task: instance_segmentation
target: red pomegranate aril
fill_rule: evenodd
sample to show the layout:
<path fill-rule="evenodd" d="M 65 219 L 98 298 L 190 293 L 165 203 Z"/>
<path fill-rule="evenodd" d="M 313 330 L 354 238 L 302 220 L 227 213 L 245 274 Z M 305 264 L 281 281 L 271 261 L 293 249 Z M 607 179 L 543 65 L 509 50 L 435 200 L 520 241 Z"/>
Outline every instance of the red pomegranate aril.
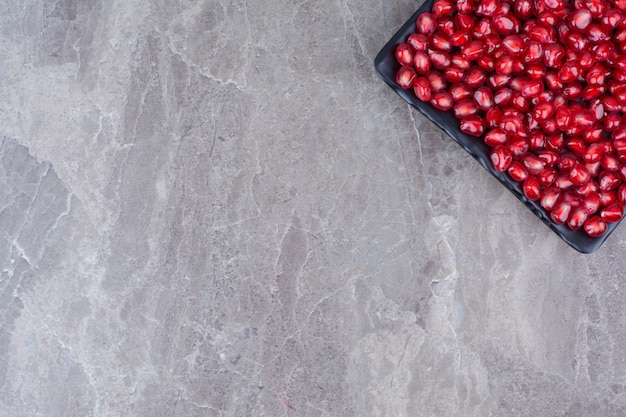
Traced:
<path fill-rule="evenodd" d="M 601 202 L 601 206 L 604 207 L 610 206 L 612 204 L 618 201 L 617 198 L 617 191 L 615 190 L 611 190 L 607 191 L 602 191 L 598 192 Z"/>
<path fill-rule="evenodd" d="M 442 70 L 446 68 L 451 64 L 451 60 L 450 55 L 444 52 L 434 51 L 430 51 L 429 55 L 432 65 L 437 69 Z"/>
<path fill-rule="evenodd" d="M 454 106 L 454 102 L 450 93 L 444 90 L 434 91 L 431 97 L 430 103 L 439 110 L 444 111 L 450 110 Z"/>
<path fill-rule="evenodd" d="M 463 83 L 455 83 L 450 87 L 449 91 L 452 96 L 454 101 L 457 102 L 467 99 L 471 98 L 473 94 L 473 90 L 470 87 Z"/>
<path fill-rule="evenodd" d="M 546 165 L 547 166 L 553 166 L 557 164 L 559 159 L 559 153 L 554 151 L 547 150 L 543 150 L 539 152 L 538 151 L 537 155 Z"/>
<path fill-rule="evenodd" d="M 562 171 L 568 171 L 572 169 L 574 165 L 578 163 L 578 157 L 574 153 L 570 152 L 560 153 L 558 163 L 558 168 Z"/>
<path fill-rule="evenodd" d="M 523 93 L 514 91 L 510 102 L 511 106 L 512 106 L 518 110 L 523 112 L 527 112 L 529 110 L 530 106 L 530 100 L 522 95 L 522 94 Z"/>
<path fill-rule="evenodd" d="M 604 117 L 603 122 L 604 130 L 608 131 L 606 132 L 611 132 L 615 130 L 621 126 L 622 120 L 621 116 L 618 113 L 614 112 L 610 112 Z"/>
<path fill-rule="evenodd" d="M 585 151 L 586 151 L 587 145 L 587 144 L 582 138 L 578 137 L 574 137 L 569 139 L 566 143 L 566 147 L 578 156 L 582 156 Z"/>
<path fill-rule="evenodd" d="M 416 33 L 412 33 L 408 38 L 407 42 L 414 50 L 419 51 L 426 51 L 426 50 L 428 46 L 428 39 L 425 35 Z"/>
<path fill-rule="evenodd" d="M 547 68 L 559 68 L 563 63 L 565 55 L 565 49 L 559 44 L 555 43 L 551 43 L 544 48 L 543 53 L 543 61 Z"/>
<path fill-rule="evenodd" d="M 479 112 L 479 108 L 477 104 L 472 100 L 466 100 L 458 102 L 453 106 L 455 118 L 462 119 L 470 115 L 474 115 Z"/>
<path fill-rule="evenodd" d="M 623 22 L 624 16 L 619 10 L 615 9 L 608 9 L 601 18 L 601 23 L 604 28 L 611 30 L 617 27 Z"/>
<path fill-rule="evenodd" d="M 526 153 L 529 149 L 529 145 L 528 141 L 524 138 L 520 137 L 511 137 L 508 141 L 507 145 L 509 148 L 514 159 L 515 158 L 519 158 Z"/>
<path fill-rule="evenodd" d="M 609 191 L 614 189 L 618 187 L 622 182 L 618 173 L 610 171 L 604 171 L 599 174 L 598 181 L 600 190 L 605 191 Z"/>
<path fill-rule="evenodd" d="M 422 77 L 419 77 L 415 79 L 413 86 L 413 90 L 418 99 L 424 102 L 430 101 L 432 94 L 432 90 L 430 86 L 430 82 L 426 78 Z"/>
<path fill-rule="evenodd" d="M 604 107 L 607 112 L 616 112 L 621 110 L 621 107 L 619 103 L 615 98 L 615 97 L 607 95 L 604 95 L 600 97 L 600 99 Z"/>
<path fill-rule="evenodd" d="M 549 102 L 544 102 L 536 104 L 532 113 L 534 118 L 540 121 L 544 121 L 552 117 L 554 113 L 554 105 Z"/>
<path fill-rule="evenodd" d="M 600 161 L 604 153 L 601 145 L 596 143 L 592 143 L 594 144 L 589 145 L 583 154 L 583 160 L 587 163 L 592 163 Z"/>
<path fill-rule="evenodd" d="M 565 140 L 564 135 L 560 132 L 556 132 L 550 134 L 546 136 L 546 150 L 557 152 L 557 153 L 562 151 L 565 145 Z M 545 131 L 545 125 L 544 128 Z"/>
<path fill-rule="evenodd" d="M 523 181 L 529 177 L 528 171 L 520 161 L 513 160 L 507 169 L 509 176 L 514 180 L 519 182 Z"/>
<path fill-rule="evenodd" d="M 453 65 L 462 69 L 466 70 L 470 68 L 471 66 L 471 61 L 463 57 L 461 53 L 454 53 L 450 55 L 452 64 Z"/>
<path fill-rule="evenodd" d="M 499 74 L 490 74 L 487 79 L 487 83 L 491 88 L 495 90 L 501 87 L 503 87 L 507 85 L 511 79 L 511 75 Z"/>
<path fill-rule="evenodd" d="M 541 186 L 546 187 L 551 186 L 554 182 L 556 178 L 557 174 L 557 170 L 551 167 L 547 167 L 537 174 L 537 177 Z"/>
<path fill-rule="evenodd" d="M 520 19 L 525 20 L 531 17 L 535 11 L 535 8 L 533 4 L 533 1 L 529 0 L 518 0 L 514 2 L 514 12 Z"/>
<path fill-rule="evenodd" d="M 414 68 L 409 66 L 402 66 L 397 73 L 396 78 L 396 82 L 400 87 L 404 89 L 408 89 L 412 87 L 415 80 L 417 78 L 417 74 Z"/>
<path fill-rule="evenodd" d="M 584 198 L 581 207 L 585 210 L 587 214 L 594 214 L 599 210 L 601 206 L 601 202 L 599 194 L 593 191 L 586 194 Z"/>
<path fill-rule="evenodd" d="M 583 227 L 586 233 L 591 237 L 598 237 L 603 235 L 608 229 L 607 224 L 598 216 L 592 216 L 586 220 Z"/>
<path fill-rule="evenodd" d="M 444 77 L 448 82 L 453 83 L 459 82 L 465 79 L 465 71 L 457 67 L 452 66 L 447 68 L 444 71 Z"/>
<path fill-rule="evenodd" d="M 568 227 L 572 230 L 577 230 L 581 228 L 584 224 L 588 217 L 588 213 L 581 207 L 575 207 L 571 212 L 567 221 Z"/>
<path fill-rule="evenodd" d="M 557 125 L 560 130 L 565 130 L 571 126 L 573 122 L 573 118 L 571 110 L 567 106 L 563 105 L 556 108 L 555 113 L 555 120 Z"/>
<path fill-rule="evenodd" d="M 606 207 L 600 211 L 600 218 L 604 221 L 609 223 L 618 222 L 623 218 L 624 214 L 624 207 L 622 203 L 617 202 L 610 205 Z"/>
<path fill-rule="evenodd" d="M 455 9 L 454 5 L 451 1 L 447 0 L 434 0 L 432 7 L 432 12 L 435 18 L 438 18 L 453 13 Z"/>
<path fill-rule="evenodd" d="M 603 27 L 597 24 L 593 23 L 587 27 L 586 32 L 588 40 L 595 43 L 609 39 L 610 35 L 609 31 Z"/>
<path fill-rule="evenodd" d="M 490 129 L 486 134 L 484 138 L 484 143 L 490 147 L 493 148 L 499 145 L 504 145 L 507 140 L 507 134 L 503 130 L 498 128 Z"/>
<path fill-rule="evenodd" d="M 471 37 L 470 32 L 468 29 L 460 29 L 452 34 L 450 37 L 450 42 L 452 46 L 456 47 L 460 47 L 466 44 L 470 41 Z"/>
<path fill-rule="evenodd" d="M 497 145 L 491 150 L 490 155 L 490 159 L 492 163 L 493 167 L 496 172 L 503 172 L 506 170 L 513 160 L 511 152 L 507 146 L 501 145 Z"/>
<path fill-rule="evenodd" d="M 605 81 L 606 70 L 602 64 L 596 64 L 589 69 L 586 74 L 585 79 L 588 84 L 595 85 L 604 85 Z"/>
<path fill-rule="evenodd" d="M 434 33 L 436 29 L 436 21 L 435 17 L 432 13 L 427 12 L 420 14 L 416 20 L 416 26 L 417 32 L 426 35 L 430 35 Z"/>
<path fill-rule="evenodd" d="M 572 188 L 574 185 L 570 179 L 568 173 L 560 173 L 562 174 L 557 174 L 557 175 L 553 183 L 556 187 L 561 189 L 562 190 L 566 190 Z"/>
<path fill-rule="evenodd" d="M 521 35 L 513 34 L 514 35 L 509 35 L 503 38 L 502 45 L 505 51 L 511 56 L 516 56 L 520 55 L 523 51 L 525 46 L 525 42 L 523 37 Z"/>
<path fill-rule="evenodd" d="M 591 22 L 592 17 L 591 13 L 588 9 L 584 8 L 580 8 L 569 15 L 567 19 L 569 26 L 573 29 L 583 30 L 587 28 Z"/>
<path fill-rule="evenodd" d="M 543 54 L 543 45 L 539 42 L 530 40 L 527 45 L 523 51 L 522 56 L 524 63 L 529 64 L 542 62 Z"/>
<path fill-rule="evenodd" d="M 492 34 L 483 38 L 482 42 L 484 43 L 485 48 L 483 53 L 496 58 L 500 57 L 503 53 L 502 46 L 502 41 L 500 37 L 496 34 Z"/>
<path fill-rule="evenodd" d="M 437 31 L 445 36 L 450 37 L 456 30 L 456 26 L 454 18 L 450 16 L 444 16 L 438 20 L 437 27 Z"/>
<path fill-rule="evenodd" d="M 447 52 L 451 50 L 452 46 L 450 42 L 449 38 L 444 35 L 439 33 L 435 33 L 432 37 L 430 43 L 431 47 L 440 51 Z"/>
<path fill-rule="evenodd" d="M 587 101 L 599 98 L 605 91 L 605 85 L 586 85 L 583 89 L 580 95 L 580 98 Z"/>
<path fill-rule="evenodd" d="M 555 34 L 554 29 L 543 24 L 535 22 L 532 27 L 528 28 L 525 32 L 531 40 L 539 42 L 543 44 L 550 44 L 555 41 Z"/>
<path fill-rule="evenodd" d="M 469 13 L 474 11 L 466 12 L 460 11 L 455 17 L 455 22 L 458 29 L 467 29 L 471 31 L 474 27 L 476 22 L 475 17 Z M 458 3 L 457 6 L 458 9 Z"/>
<path fill-rule="evenodd" d="M 526 126 L 529 132 L 529 134 L 534 134 L 532 133 L 539 132 L 541 128 L 542 130 L 542 125 L 539 121 L 534 118 L 531 112 L 527 112 L 525 115 L 525 120 Z"/>
<path fill-rule="evenodd" d="M 574 61 L 566 61 L 563 65 L 559 70 L 557 74 L 561 81 L 568 83 L 578 79 L 581 73 L 579 64 Z"/>
<path fill-rule="evenodd" d="M 474 101 L 477 103 L 480 110 L 487 111 L 493 107 L 495 103 L 494 102 L 494 98 L 492 93 L 490 89 L 484 86 L 483 86 L 476 89 L 474 93 Z"/>
<path fill-rule="evenodd" d="M 460 128 L 461 132 L 465 133 L 472 136 L 479 137 L 484 134 L 484 121 L 482 117 L 477 115 L 471 115 L 462 119 L 460 123 Z"/>
<path fill-rule="evenodd" d="M 520 24 L 519 20 L 515 16 L 507 14 L 497 16 L 493 17 L 492 21 L 494 26 L 498 33 L 505 36 L 519 32 Z"/>
<path fill-rule="evenodd" d="M 566 203 L 562 202 L 556 204 L 553 208 L 550 214 L 550 217 L 554 223 L 559 224 L 564 224 L 567 220 L 569 216 L 571 210 L 571 206 Z"/>
<path fill-rule="evenodd" d="M 583 129 L 588 129 L 593 126 L 595 122 L 595 118 L 594 113 L 590 110 L 586 109 L 576 112 L 573 116 L 573 122 L 578 128 Z"/>
<path fill-rule="evenodd" d="M 545 76 L 547 71 L 545 65 L 544 65 L 540 63 L 533 63 L 526 66 L 526 72 L 531 79 L 542 80 Z"/>
<path fill-rule="evenodd" d="M 591 179 L 591 175 L 584 165 L 580 164 L 575 164 L 571 169 L 569 173 L 570 179 L 575 186 L 579 186 L 585 184 Z"/>
<path fill-rule="evenodd" d="M 473 38 L 480 39 L 492 34 L 496 31 L 495 30 L 491 21 L 489 18 L 486 17 L 477 22 L 472 31 Z"/>
<path fill-rule="evenodd" d="M 529 200 L 534 201 L 539 200 L 541 196 L 541 187 L 538 180 L 534 175 L 529 175 L 523 182 L 522 189 L 524 194 Z"/>
<path fill-rule="evenodd" d="M 573 51 L 579 52 L 584 51 L 587 47 L 589 41 L 585 35 L 579 32 L 575 31 L 569 31 L 564 37 L 563 42 Z"/>
<path fill-rule="evenodd" d="M 597 178 L 601 168 L 600 162 L 596 162 L 594 163 L 588 163 L 584 164 L 587 169 L 590 173 L 592 178 Z"/>
<path fill-rule="evenodd" d="M 436 71 L 432 71 L 427 73 L 425 77 L 427 78 L 433 91 L 439 91 L 444 90 L 447 86 L 447 82 L 444 76 L 440 73 Z"/>
<path fill-rule="evenodd" d="M 484 44 L 479 40 L 474 40 L 464 45 L 461 49 L 461 53 L 464 58 L 470 61 L 476 60 L 483 55 L 484 49 Z"/>
<path fill-rule="evenodd" d="M 557 73 L 555 72 L 547 72 L 545 76 L 545 82 L 547 86 L 550 90 L 555 92 L 559 92 L 564 88 L 565 84 L 559 77 Z"/>
<path fill-rule="evenodd" d="M 406 65 L 410 66 L 413 63 L 414 51 L 407 43 L 401 43 L 396 47 L 395 56 L 397 61 L 402 65 Z"/>
<path fill-rule="evenodd" d="M 559 199 L 561 194 L 561 190 L 556 187 L 548 187 L 541 192 L 540 203 L 541 206 L 548 211 L 551 211 L 556 205 Z"/>
<path fill-rule="evenodd" d="M 583 137 L 586 142 L 591 143 L 597 142 L 599 140 L 604 137 L 604 131 L 602 127 L 598 125 L 596 125 L 591 128 L 587 130 L 583 133 Z"/>
<path fill-rule="evenodd" d="M 530 151 L 537 151 L 541 150 L 545 148 L 545 133 L 541 131 L 531 131 L 528 138 L 529 146 Z"/>
<path fill-rule="evenodd" d="M 500 5 L 500 0 L 479 0 L 475 11 L 477 15 L 492 16 L 494 14 Z"/>
<path fill-rule="evenodd" d="M 600 162 L 602 168 L 606 171 L 618 171 L 619 169 L 619 160 L 615 155 L 609 154 L 604 154 L 601 159 Z"/>
<path fill-rule="evenodd" d="M 614 44 L 610 41 L 602 41 L 592 47 L 592 51 L 595 55 L 596 61 L 601 62 L 599 61 L 604 61 L 608 60 L 610 56 L 614 53 L 615 49 Z"/>
<path fill-rule="evenodd" d="M 526 153 L 522 158 L 523 165 L 525 166 L 529 173 L 535 175 L 540 173 L 545 167 L 545 162 L 540 159 L 539 157 L 531 153 Z"/>
<path fill-rule="evenodd" d="M 491 56 L 485 55 L 481 55 L 476 61 L 478 65 L 486 71 L 493 71 L 495 67 L 495 61 Z"/>
<path fill-rule="evenodd" d="M 426 52 L 422 51 L 417 51 L 414 55 L 414 67 L 418 73 L 423 74 L 427 74 L 431 69 L 431 62 Z"/>
<path fill-rule="evenodd" d="M 466 73 L 464 82 L 471 88 L 476 88 L 480 86 L 485 83 L 486 79 L 485 71 L 481 68 L 477 66 L 472 66 Z"/>
<path fill-rule="evenodd" d="M 493 107 L 487 111 L 485 115 L 485 122 L 487 127 L 490 128 L 494 128 L 499 126 L 501 118 L 502 118 L 502 113 L 499 108 L 495 107 Z"/>
<path fill-rule="evenodd" d="M 617 193 L 618 201 L 621 203 L 626 203 L 626 184 L 622 184 L 618 189 Z"/>

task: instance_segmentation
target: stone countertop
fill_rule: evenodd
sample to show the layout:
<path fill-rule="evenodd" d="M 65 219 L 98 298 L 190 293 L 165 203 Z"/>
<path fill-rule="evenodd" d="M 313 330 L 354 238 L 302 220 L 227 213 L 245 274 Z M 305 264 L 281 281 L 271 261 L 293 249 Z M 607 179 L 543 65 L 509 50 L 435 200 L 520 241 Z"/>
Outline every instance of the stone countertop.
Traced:
<path fill-rule="evenodd" d="M 446 135 L 401 100 L 377 77 L 372 63 L 377 52 L 420 4 L 409 0 L 267 1 L 27 1 L 0 4 L 0 399 L 1 416 L 560 416 L 623 416 L 626 412 L 626 227 L 618 228 L 596 254 L 584 255 L 572 250 Z"/>

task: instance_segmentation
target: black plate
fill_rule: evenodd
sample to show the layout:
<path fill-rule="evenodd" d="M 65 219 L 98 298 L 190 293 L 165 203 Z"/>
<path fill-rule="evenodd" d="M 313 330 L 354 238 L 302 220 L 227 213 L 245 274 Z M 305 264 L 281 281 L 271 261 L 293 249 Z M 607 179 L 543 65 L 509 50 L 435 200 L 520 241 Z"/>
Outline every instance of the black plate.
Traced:
<path fill-rule="evenodd" d="M 411 89 L 405 90 L 398 86 L 395 81 L 396 72 L 400 67 L 395 58 L 395 49 L 398 44 L 405 41 L 411 33 L 415 32 L 415 21 L 420 14 L 431 10 L 433 0 L 427 0 L 387 43 L 378 54 L 375 59 L 375 68 L 381 77 L 397 94 L 445 131 L 453 140 L 459 144 L 508 189 L 560 237 L 573 248 L 582 253 L 591 253 L 598 249 L 613 231 L 619 223 L 608 223 L 608 231 L 603 236 L 596 238 L 589 237 L 583 230 L 572 231 L 565 225 L 555 224 L 544 209 L 538 203 L 528 200 L 523 194 L 521 184 L 513 180 L 505 173 L 496 172 L 492 167 L 489 156 L 490 148 L 480 139 L 462 133 L 459 129 L 459 122 L 454 116 L 452 111 L 443 112 L 436 109 L 430 104 L 418 100 Z"/>

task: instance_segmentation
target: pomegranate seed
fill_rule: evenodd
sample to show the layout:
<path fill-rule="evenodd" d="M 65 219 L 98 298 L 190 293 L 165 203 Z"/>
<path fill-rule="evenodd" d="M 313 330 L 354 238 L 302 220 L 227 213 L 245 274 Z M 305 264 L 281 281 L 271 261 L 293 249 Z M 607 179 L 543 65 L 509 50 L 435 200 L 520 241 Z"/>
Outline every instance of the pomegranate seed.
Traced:
<path fill-rule="evenodd" d="M 586 220 L 583 227 L 585 231 L 589 236 L 594 237 L 598 237 L 602 235 L 607 231 L 608 227 L 606 223 L 598 216 L 592 216 Z"/>
<path fill-rule="evenodd" d="M 491 128 L 495 128 L 499 126 L 502 117 L 502 113 L 499 108 L 495 107 L 493 107 L 485 113 L 485 120 L 487 127 Z"/>
<path fill-rule="evenodd" d="M 551 167 L 547 167 L 537 174 L 537 177 L 541 186 L 547 187 L 552 185 L 556 179 L 557 173 L 556 169 L 555 169 Z"/>
<path fill-rule="evenodd" d="M 561 190 L 556 187 L 548 187 L 543 190 L 541 194 L 540 201 L 540 205 L 545 209 L 551 212 L 556 205 L 559 199 L 561 194 Z"/>
<path fill-rule="evenodd" d="M 450 42 L 452 46 L 457 47 L 463 46 L 469 42 L 471 37 L 470 36 L 470 31 L 467 29 L 461 29 L 453 33 L 450 37 Z"/>
<path fill-rule="evenodd" d="M 567 223 L 568 227 L 572 230 L 577 230 L 581 228 L 584 224 L 588 217 L 588 213 L 581 207 L 576 207 L 578 208 L 573 209 L 570 214 Z"/>
<path fill-rule="evenodd" d="M 476 89 L 474 93 L 474 99 L 480 109 L 481 110 L 486 111 L 490 109 L 494 106 L 494 98 L 492 93 L 489 88 L 483 86 Z"/>
<path fill-rule="evenodd" d="M 481 67 L 475 66 L 469 69 L 466 74 L 465 78 L 465 82 L 468 86 L 472 88 L 476 88 L 480 86 L 485 83 L 486 79 L 485 71 Z"/>
<path fill-rule="evenodd" d="M 466 100 L 458 102 L 453 106 L 455 118 L 462 119 L 468 116 L 477 114 L 479 112 L 479 108 L 477 104 L 472 100 Z"/>
<path fill-rule="evenodd" d="M 559 224 L 564 224 L 567 220 L 569 216 L 571 209 L 571 205 L 564 202 L 556 204 L 553 208 L 550 214 L 550 217 L 554 223 Z"/>
<path fill-rule="evenodd" d="M 473 37 L 477 39 L 481 39 L 496 32 L 490 19 L 488 18 L 483 18 L 473 27 L 472 33 Z"/>
<path fill-rule="evenodd" d="M 535 13 L 535 8 L 531 0 L 519 0 L 514 2 L 514 11 L 517 16 L 521 19 L 525 20 L 531 17 Z"/>
<path fill-rule="evenodd" d="M 444 111 L 450 110 L 453 106 L 454 102 L 452 97 L 450 93 L 444 90 L 441 90 L 433 92 L 430 102 L 433 106 L 439 110 Z"/>
<path fill-rule="evenodd" d="M 624 16 L 619 10 L 615 9 L 608 9 L 601 18 L 601 22 L 602 26 L 606 29 L 614 29 L 623 22 Z"/>
<path fill-rule="evenodd" d="M 523 51 L 525 46 L 524 38 L 522 36 L 515 34 L 511 35 L 507 35 L 502 41 L 502 45 L 504 49 L 508 54 L 512 56 L 516 56 L 520 55 Z"/>
<path fill-rule="evenodd" d="M 459 13 L 456 15 L 455 20 L 456 26 L 460 29 L 467 29 L 471 31 L 475 25 L 475 18 L 470 15 L 474 9 L 467 11 L 458 10 L 458 7 L 462 0 L 457 3 L 457 9 Z"/>
<path fill-rule="evenodd" d="M 618 189 L 618 201 L 621 203 L 625 203 L 626 201 L 626 184 L 622 184 Z"/>
<path fill-rule="evenodd" d="M 606 207 L 609 206 L 614 203 L 617 202 L 617 194 L 616 190 L 612 190 L 610 191 L 600 191 L 598 194 L 600 198 L 602 207 Z"/>
<path fill-rule="evenodd" d="M 558 75 L 561 81 L 568 83 L 578 79 L 581 73 L 580 67 L 578 63 L 574 61 L 566 61 L 563 65 L 559 71 L 558 70 Z"/>
<path fill-rule="evenodd" d="M 519 182 L 523 181 L 529 177 L 528 171 L 520 161 L 513 160 L 507 169 L 509 176 L 514 180 Z"/>
<path fill-rule="evenodd" d="M 471 62 L 463 57 L 461 53 L 455 53 L 451 55 L 450 56 L 452 64 L 452 65 L 465 70 L 469 69 L 471 66 Z"/>
<path fill-rule="evenodd" d="M 581 207 L 588 213 L 586 214 L 591 214 L 595 213 L 599 210 L 601 206 L 601 202 L 599 194 L 595 191 L 591 191 L 584 197 L 583 202 Z"/>
<path fill-rule="evenodd" d="M 591 175 L 584 165 L 580 164 L 575 164 L 571 169 L 569 173 L 570 179 L 574 185 L 578 186 L 582 185 L 586 183 L 591 179 Z"/>
<path fill-rule="evenodd" d="M 484 50 L 484 43 L 479 40 L 475 40 L 468 43 L 461 48 L 461 53 L 464 58 L 470 61 L 476 60 L 483 54 Z"/>
<path fill-rule="evenodd" d="M 414 82 L 417 77 L 416 71 L 412 67 L 406 66 L 402 66 L 397 73 L 396 78 L 396 82 L 400 87 L 404 89 L 408 89 L 412 87 Z"/>
<path fill-rule="evenodd" d="M 436 29 L 436 21 L 435 17 L 432 13 L 426 12 L 419 15 L 416 21 L 416 26 L 417 32 L 426 35 L 430 35 L 434 33 Z"/>
<path fill-rule="evenodd" d="M 584 30 L 590 25 L 592 17 L 591 13 L 588 9 L 584 8 L 580 8 L 569 15 L 567 20 L 569 25 L 572 29 Z"/>
<path fill-rule="evenodd" d="M 539 200 L 541 196 L 541 187 L 538 180 L 536 176 L 531 175 L 523 181 L 522 189 L 524 194 L 529 200 L 534 201 Z"/>
<path fill-rule="evenodd" d="M 406 43 L 401 43 L 396 47 L 395 56 L 397 61 L 402 65 L 408 65 L 410 66 L 413 62 L 414 52 L 412 48 Z"/>
<path fill-rule="evenodd" d="M 536 105 L 533 110 L 533 117 L 540 121 L 544 121 L 552 117 L 554 113 L 555 109 L 553 104 L 549 102 L 544 102 Z"/>
<path fill-rule="evenodd" d="M 439 18 L 446 15 L 450 15 L 455 9 L 453 3 L 448 0 L 434 0 L 432 7 L 432 12 L 435 18 Z"/>
<path fill-rule="evenodd" d="M 455 83 L 450 87 L 449 91 L 453 98 L 454 102 L 458 102 L 467 99 L 471 98 L 473 94 L 473 90 L 470 87 L 463 83 Z"/>
<path fill-rule="evenodd" d="M 450 55 L 444 52 L 435 51 L 431 51 L 429 55 L 433 66 L 437 69 L 442 69 L 440 70 L 447 68 L 451 64 L 451 60 Z"/>
<path fill-rule="evenodd" d="M 614 203 L 605 208 L 600 211 L 600 218 L 606 222 L 612 223 L 620 221 L 624 215 L 624 208 L 623 204 L 618 202 L 619 203 Z"/>
<path fill-rule="evenodd" d="M 425 74 L 431 71 L 431 62 L 426 52 L 422 51 L 417 51 L 414 55 L 414 59 L 413 64 L 417 72 L 421 74 Z"/>
<path fill-rule="evenodd" d="M 617 172 L 608 171 L 604 171 L 599 174 L 599 184 L 600 190 L 604 191 L 608 191 L 612 190 L 616 188 L 621 184 L 621 180 Z"/>
<path fill-rule="evenodd" d="M 508 14 L 503 14 L 498 16 L 493 17 L 492 21 L 495 28 L 497 32 L 505 36 L 519 32 L 520 24 L 519 20 L 515 16 Z"/>
<path fill-rule="evenodd" d="M 425 75 L 430 84 L 433 91 L 437 91 L 444 90 L 447 86 L 447 82 L 441 73 L 434 71 L 432 71 Z"/>
<path fill-rule="evenodd" d="M 465 79 L 465 72 L 464 70 L 457 67 L 452 66 L 447 68 L 444 71 L 444 77 L 448 82 L 453 83 L 459 82 Z"/>
<path fill-rule="evenodd" d="M 432 90 L 430 86 L 430 82 L 426 78 L 422 77 L 417 77 L 414 82 L 413 87 L 414 92 L 418 99 L 424 102 L 430 101 L 432 93 Z"/>
<path fill-rule="evenodd" d="M 407 43 L 415 50 L 418 51 L 426 51 L 428 44 L 428 38 L 422 34 L 414 33 L 408 37 Z"/>
<path fill-rule="evenodd" d="M 494 170 L 498 172 L 504 172 L 512 162 L 512 156 L 511 152 L 508 147 L 502 145 L 498 145 L 491 149 L 490 155 L 490 159 L 492 163 Z"/>
<path fill-rule="evenodd" d="M 490 147 L 493 148 L 499 145 L 504 145 L 507 140 L 507 135 L 503 130 L 498 128 L 490 129 L 486 134 L 484 138 L 484 143 Z"/>
<path fill-rule="evenodd" d="M 493 16 L 496 11 L 500 5 L 500 0 L 480 0 L 477 5 L 476 10 L 476 14 L 480 15 L 489 16 Z"/>

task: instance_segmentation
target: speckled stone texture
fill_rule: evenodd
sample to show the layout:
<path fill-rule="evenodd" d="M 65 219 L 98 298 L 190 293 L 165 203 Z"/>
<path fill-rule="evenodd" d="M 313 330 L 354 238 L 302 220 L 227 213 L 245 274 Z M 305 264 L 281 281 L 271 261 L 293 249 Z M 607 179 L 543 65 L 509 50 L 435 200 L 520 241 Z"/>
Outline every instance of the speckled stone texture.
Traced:
<path fill-rule="evenodd" d="M 12 0 L 0 4 L 0 416 L 22 417 L 115 416 L 319 416 L 617 417 L 626 415 L 626 226 L 619 227 L 598 252 L 586 256 L 573 251 L 440 130 L 407 105 L 377 77 L 372 63 L 377 52 L 420 4 L 409 0 L 153 1 Z"/>

